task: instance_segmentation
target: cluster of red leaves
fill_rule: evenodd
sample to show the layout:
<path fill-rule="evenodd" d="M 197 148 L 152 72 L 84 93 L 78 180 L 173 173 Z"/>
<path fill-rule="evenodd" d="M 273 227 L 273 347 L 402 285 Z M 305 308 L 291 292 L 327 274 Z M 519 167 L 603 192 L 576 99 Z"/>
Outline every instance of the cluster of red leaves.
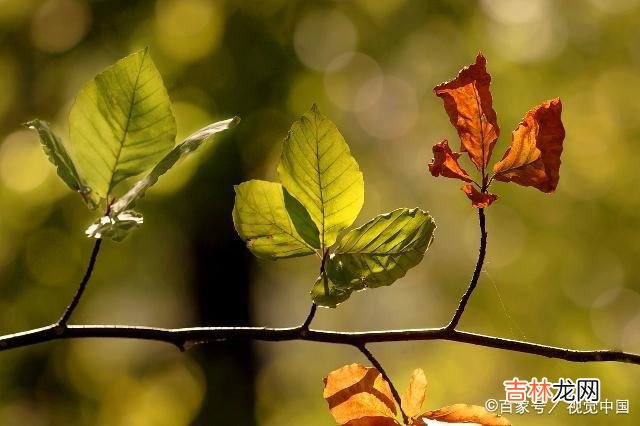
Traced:
<path fill-rule="evenodd" d="M 330 373 L 324 380 L 324 397 L 334 418 L 338 424 L 348 426 L 398 426 L 403 424 L 397 419 L 397 411 L 389 385 L 382 377 L 377 369 L 365 367 L 359 364 L 350 364 Z M 502 416 L 486 411 L 483 407 L 465 404 L 456 404 L 425 412 L 421 409 L 426 393 L 427 382 L 423 369 L 416 369 L 411 376 L 408 389 L 401 397 L 402 410 L 409 418 L 409 426 L 425 425 L 425 419 L 448 423 L 472 423 L 487 426 L 509 426 L 510 422 Z"/>
<path fill-rule="evenodd" d="M 428 166 L 432 176 L 443 176 L 468 182 L 461 188 L 471 200 L 474 207 L 483 208 L 488 206 L 497 199 L 497 195 L 488 193 L 487 190 L 492 181 L 514 182 L 524 186 L 532 186 L 546 193 L 555 191 L 559 178 L 560 157 L 565 133 L 561 118 L 562 104 L 558 98 L 544 102 L 528 111 L 522 121 L 512 133 L 512 142 L 500 161 L 493 166 L 493 175 L 489 176 L 488 165 L 494 146 L 500 134 L 495 111 L 492 106 L 492 96 L 489 88 L 491 77 L 486 70 L 486 61 L 483 55 L 479 53 L 474 64 L 462 69 L 454 80 L 440 84 L 434 88 L 434 93 L 443 100 L 445 109 L 461 140 L 460 151 L 468 154 L 471 161 L 481 174 L 482 182 L 476 182 L 458 163 L 459 153 L 452 152 L 446 139 L 433 146 L 433 159 Z"/>

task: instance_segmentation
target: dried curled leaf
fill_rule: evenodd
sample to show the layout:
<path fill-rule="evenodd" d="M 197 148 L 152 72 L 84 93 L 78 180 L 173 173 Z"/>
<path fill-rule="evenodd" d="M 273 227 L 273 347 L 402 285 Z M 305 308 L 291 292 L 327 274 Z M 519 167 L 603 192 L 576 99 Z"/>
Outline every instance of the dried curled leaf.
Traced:
<path fill-rule="evenodd" d="M 375 368 L 369 368 L 359 364 L 350 364 L 331 372 L 324 380 L 324 390 L 323 395 L 335 420 L 341 425 L 356 426 L 389 426 L 400 424 L 395 420 L 396 409 L 389 385 Z"/>
<path fill-rule="evenodd" d="M 406 391 L 401 397 L 402 408 L 406 415 L 413 418 L 419 415 L 426 395 L 427 380 L 424 372 L 420 367 L 419 369 L 414 370 L 411 376 L 409 385 Z"/>
<path fill-rule="evenodd" d="M 492 97 L 489 89 L 491 78 L 486 69 L 486 60 L 483 55 L 479 53 L 474 64 L 462 69 L 454 80 L 440 84 L 434 88 L 434 93 L 444 101 L 444 105 L 451 122 L 456 129 L 461 140 L 461 151 L 466 151 L 474 164 L 483 174 L 496 141 L 499 135 L 499 130 L 496 114 L 492 106 Z"/>
<path fill-rule="evenodd" d="M 500 415 L 486 411 L 483 407 L 465 404 L 455 404 L 453 405 L 444 407 L 424 413 L 420 417 L 447 423 L 472 423 L 479 424 L 483 426 L 510 426 L 511 424 L 507 419 Z"/>
<path fill-rule="evenodd" d="M 483 193 L 477 190 L 475 186 L 471 184 L 468 184 L 461 187 L 462 190 L 472 202 L 472 206 L 476 208 L 485 208 L 492 204 L 498 197 L 497 195 L 488 193 Z"/>
<path fill-rule="evenodd" d="M 458 160 L 460 154 L 452 152 L 448 145 L 448 141 L 446 139 L 432 146 L 433 158 L 428 165 L 429 171 L 434 177 L 441 176 L 458 179 L 468 182 L 472 182 L 472 179 L 466 171 L 459 165 Z"/>
<path fill-rule="evenodd" d="M 561 118 L 562 105 L 560 99 L 555 99 L 544 102 L 528 111 L 522 121 L 514 131 L 511 145 L 505 153 L 501 161 L 495 164 L 493 169 L 496 180 L 507 182 L 514 182 L 524 186 L 532 186 L 544 192 L 551 192 L 556 189 L 559 178 L 560 157 L 563 149 L 562 145 L 565 133 Z"/>

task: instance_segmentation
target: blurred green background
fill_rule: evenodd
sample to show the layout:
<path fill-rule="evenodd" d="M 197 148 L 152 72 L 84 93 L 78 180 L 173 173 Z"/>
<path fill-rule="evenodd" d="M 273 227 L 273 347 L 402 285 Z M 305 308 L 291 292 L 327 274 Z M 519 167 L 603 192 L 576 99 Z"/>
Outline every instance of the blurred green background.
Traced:
<path fill-rule="evenodd" d="M 61 314 L 82 275 L 91 247 L 82 230 L 94 219 L 77 196 L 69 193 L 45 158 L 34 134 L 19 125 L 34 117 L 48 119 L 66 138 L 66 115 L 77 91 L 100 70 L 141 47 L 149 46 L 172 99 L 180 137 L 214 120 L 240 114 L 241 124 L 161 179 L 139 207 L 145 214 L 145 226 L 121 245 L 106 243 L 93 278 L 72 322 L 132 324 L 172 327 L 206 324 L 296 325 L 303 320 L 311 303 L 307 295 L 319 267 L 312 258 L 271 262 L 252 260 L 232 228 L 233 185 L 250 178 L 274 179 L 281 142 L 292 121 L 314 103 L 340 127 L 364 173 L 367 198 L 357 225 L 377 214 L 402 206 L 429 209 L 438 224 L 435 241 L 423 262 L 392 287 L 359 293 L 335 310 L 320 309 L 313 327 L 346 330 L 439 326 L 447 322 L 470 277 L 478 251 L 477 215 L 454 181 L 433 178 L 426 173 L 432 144 L 446 137 L 457 147 L 457 137 L 431 87 L 453 76 L 482 49 L 493 77 L 492 89 L 502 135 L 493 158 L 497 160 L 510 141 L 510 132 L 529 108 L 557 95 L 563 99 L 566 137 L 559 188 L 553 196 L 507 183 L 492 187 L 502 198 L 488 210 L 489 251 L 485 271 L 460 326 L 467 330 L 575 348 L 615 348 L 640 352 L 640 229 L 638 224 L 640 171 L 640 2 L 636 0 L 541 0 L 423 1 L 415 0 L 273 1 L 161 0 L 154 1 L 0 0 L 0 332 L 4 334 L 49 324 Z M 127 341 L 84 340 L 52 343 L 0 353 L 0 425 L 333 425 L 322 395 L 322 377 L 343 364 L 366 361 L 352 348 L 308 343 L 212 344 L 181 353 L 168 345 Z M 514 377 L 599 377 L 604 399 L 629 399 L 631 415 L 567 416 L 560 408 L 552 415 L 509 416 L 515 425 L 640 424 L 640 367 L 620 364 L 577 364 L 447 342 L 377 344 L 371 347 L 401 390 L 415 367 L 424 367 L 429 381 L 426 409 L 457 402 L 482 404 L 489 398 L 504 399 L 502 381 Z"/>

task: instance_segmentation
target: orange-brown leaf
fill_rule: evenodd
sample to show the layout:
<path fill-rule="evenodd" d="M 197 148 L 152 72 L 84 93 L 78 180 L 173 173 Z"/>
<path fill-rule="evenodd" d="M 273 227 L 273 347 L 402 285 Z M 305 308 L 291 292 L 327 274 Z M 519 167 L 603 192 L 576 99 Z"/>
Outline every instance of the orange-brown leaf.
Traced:
<path fill-rule="evenodd" d="M 375 368 L 368 368 L 358 364 L 350 364 L 332 372 L 323 380 L 325 385 L 323 396 L 328 403 L 330 411 L 334 418 L 340 425 L 357 426 L 390 426 L 400 424 L 395 420 L 396 408 L 389 385 Z"/>
<path fill-rule="evenodd" d="M 477 190 L 475 186 L 471 184 L 468 184 L 461 187 L 462 190 L 472 202 L 472 206 L 476 208 L 485 208 L 492 204 L 498 197 L 497 195 L 488 193 L 483 193 Z"/>
<path fill-rule="evenodd" d="M 419 417 L 449 423 L 476 423 L 485 426 L 510 426 L 511 424 L 506 418 L 500 415 L 486 411 L 483 407 L 465 404 L 454 404 L 454 405 L 443 407 L 436 410 L 424 413 Z"/>
<path fill-rule="evenodd" d="M 433 158 L 428 165 L 429 170 L 432 175 L 437 177 L 441 175 L 446 177 L 459 179 L 470 183 L 472 179 L 466 171 L 459 166 L 458 159 L 460 154 L 452 152 L 452 151 L 448 145 L 448 141 L 446 139 L 434 145 L 432 149 L 433 153 Z"/>
<path fill-rule="evenodd" d="M 387 417 L 381 416 L 376 417 L 365 417 L 352 420 L 345 424 L 344 426 L 400 426 L 400 424 L 397 420 Z"/>
<path fill-rule="evenodd" d="M 513 133 L 512 143 L 505 153 L 502 159 L 494 167 L 495 179 L 506 182 L 514 182 L 524 186 L 532 186 L 544 192 L 551 192 L 556 189 L 559 178 L 560 157 L 563 149 L 562 145 L 565 133 L 561 118 L 562 105 L 560 99 L 556 98 L 541 104 L 527 112 L 523 120 Z"/>
<path fill-rule="evenodd" d="M 492 99 L 489 87 L 491 78 L 486 69 L 486 60 L 483 55 L 479 53 L 474 64 L 462 69 L 454 80 L 440 84 L 434 88 L 434 93 L 444 101 L 444 105 L 451 122 L 456 129 L 461 140 L 461 151 L 466 151 L 477 168 L 484 172 L 499 134 L 499 129 L 495 112 L 492 106 Z"/>
<path fill-rule="evenodd" d="M 414 370 L 411 376 L 408 389 L 402 396 L 401 401 L 402 408 L 406 415 L 410 417 L 415 417 L 420 413 L 422 405 L 425 399 L 425 395 L 427 384 L 427 380 L 424 371 L 419 368 Z"/>

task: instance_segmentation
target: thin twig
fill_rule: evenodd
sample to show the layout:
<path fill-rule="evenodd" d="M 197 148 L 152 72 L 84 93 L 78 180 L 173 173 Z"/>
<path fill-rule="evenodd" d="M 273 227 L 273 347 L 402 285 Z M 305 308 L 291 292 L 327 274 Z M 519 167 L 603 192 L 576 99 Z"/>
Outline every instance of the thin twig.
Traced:
<path fill-rule="evenodd" d="M 313 302 L 312 305 L 308 314 L 305 320 L 301 326 L 300 327 L 301 332 L 304 333 L 309 330 L 309 327 L 315 315 L 317 309 L 317 305 Z"/>
<path fill-rule="evenodd" d="M 398 406 L 402 416 L 405 425 L 409 423 L 409 419 L 402 408 L 400 395 L 394 385 L 390 378 L 382 366 L 372 353 L 368 350 L 364 344 L 356 346 L 367 358 L 378 371 L 381 375 L 384 380 L 388 383 L 392 394 Z"/>
<path fill-rule="evenodd" d="M 312 301 L 312 305 L 308 314 L 303 324 L 299 327 L 301 334 L 305 334 L 309 329 L 310 325 L 314 318 L 317 310 L 317 305 Z M 321 260 L 320 271 L 320 275 L 325 274 L 325 269 L 326 261 L 329 255 L 329 250 L 325 249 L 322 256 Z"/>
<path fill-rule="evenodd" d="M 450 322 L 446 328 L 453 330 L 456 328 L 463 314 L 470 297 L 477 285 L 481 272 L 486 254 L 487 238 L 484 209 L 480 208 L 478 211 L 480 231 L 480 243 L 479 254 L 475 269 L 472 278 L 466 291 L 463 295 L 455 312 Z"/>
<path fill-rule="evenodd" d="M 101 247 L 102 239 L 98 238 L 95 242 L 89 261 L 85 274 L 80 283 L 73 298 L 56 324 L 58 328 L 64 328 L 77 306 L 90 279 Z"/>
<path fill-rule="evenodd" d="M 283 341 L 306 341 L 348 345 L 357 347 L 370 343 L 409 341 L 425 341 L 440 340 L 457 342 L 575 362 L 616 362 L 640 365 L 640 354 L 626 352 L 615 350 L 576 350 L 449 329 L 448 327 L 399 330 L 348 332 L 310 329 L 302 337 L 299 327 L 279 328 L 255 327 L 201 327 L 172 329 L 148 327 L 108 325 L 68 325 L 58 333 L 57 323 L 48 326 L 8 335 L 0 336 L 0 351 L 29 346 L 62 339 L 109 338 L 132 339 L 170 343 L 175 346 L 189 348 L 197 344 L 218 342 L 230 340 L 252 340 L 278 342 Z"/>

